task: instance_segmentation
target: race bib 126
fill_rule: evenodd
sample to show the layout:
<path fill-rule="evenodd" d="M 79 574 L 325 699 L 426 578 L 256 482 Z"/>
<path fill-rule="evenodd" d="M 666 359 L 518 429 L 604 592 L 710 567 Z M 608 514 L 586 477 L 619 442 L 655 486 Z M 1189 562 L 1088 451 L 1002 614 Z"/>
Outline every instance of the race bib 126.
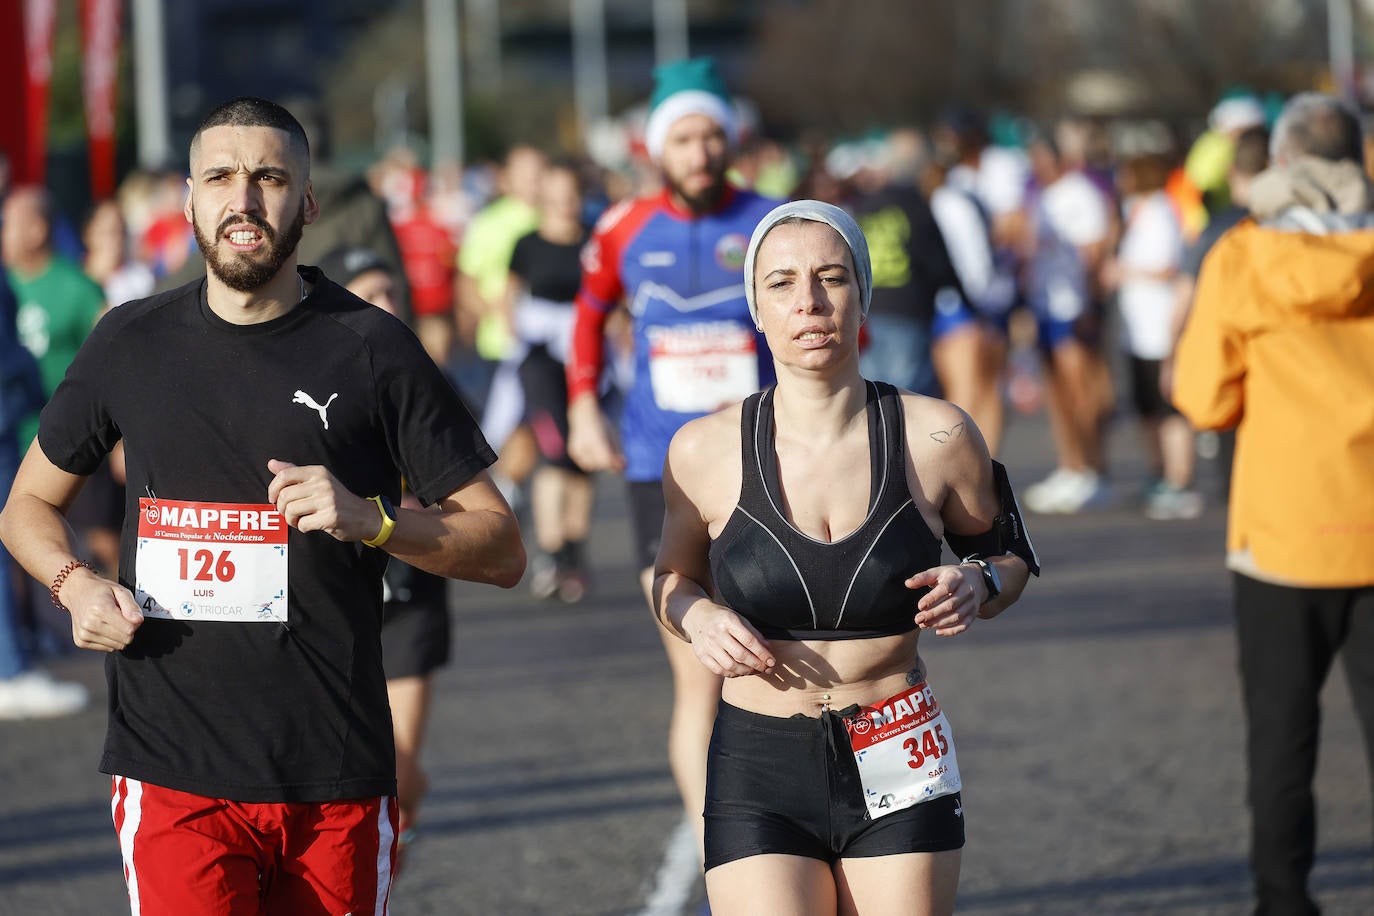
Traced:
<path fill-rule="evenodd" d="M 140 498 L 135 596 L 145 616 L 195 621 L 245 623 L 287 621 L 288 528 L 280 512 L 271 504 L 231 504 Z"/>

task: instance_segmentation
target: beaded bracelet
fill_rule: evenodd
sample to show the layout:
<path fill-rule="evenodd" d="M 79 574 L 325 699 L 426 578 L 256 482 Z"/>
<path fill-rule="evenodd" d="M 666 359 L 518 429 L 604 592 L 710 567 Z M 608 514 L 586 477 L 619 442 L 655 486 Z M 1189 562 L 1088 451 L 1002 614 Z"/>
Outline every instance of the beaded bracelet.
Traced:
<path fill-rule="evenodd" d="M 53 604 L 57 609 L 69 612 L 65 605 L 59 599 L 59 592 L 70 574 L 80 567 L 96 572 L 95 567 L 83 560 L 73 560 L 63 567 L 53 580 L 50 590 L 50 596 Z"/>

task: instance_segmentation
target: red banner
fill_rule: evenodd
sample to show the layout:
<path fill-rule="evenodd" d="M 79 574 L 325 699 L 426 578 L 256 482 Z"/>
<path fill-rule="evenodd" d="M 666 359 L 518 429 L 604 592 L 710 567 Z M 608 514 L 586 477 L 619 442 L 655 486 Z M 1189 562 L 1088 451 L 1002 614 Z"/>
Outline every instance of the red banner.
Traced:
<path fill-rule="evenodd" d="M 16 183 L 24 183 L 26 148 L 25 94 L 21 91 L 0 92 L 0 152 L 7 160 Z M 25 85 L 23 10 L 18 3 L 0 1 L 0 86 L 19 87 Z"/>
<path fill-rule="evenodd" d="M 83 85 L 92 199 L 99 200 L 112 196 L 115 189 L 115 145 L 116 97 L 120 32 L 121 0 L 81 0 L 83 56 Z"/>
<path fill-rule="evenodd" d="M 48 105 L 52 65 L 52 52 L 56 13 L 56 0 L 24 0 L 24 21 L 26 109 L 26 131 L 24 161 L 20 170 L 22 182 L 43 183 L 46 173 Z"/>

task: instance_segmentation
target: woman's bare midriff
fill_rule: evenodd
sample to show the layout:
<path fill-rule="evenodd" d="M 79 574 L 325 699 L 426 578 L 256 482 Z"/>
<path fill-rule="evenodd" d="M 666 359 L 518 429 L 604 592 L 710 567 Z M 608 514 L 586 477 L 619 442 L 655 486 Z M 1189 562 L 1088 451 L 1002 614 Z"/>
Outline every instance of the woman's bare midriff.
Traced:
<path fill-rule="evenodd" d="M 721 700 L 733 706 L 764 715 L 788 717 L 799 713 L 818 717 L 824 709 L 839 710 L 855 704 L 863 707 L 887 698 L 924 680 L 924 668 L 917 651 L 919 632 L 866 639 L 836 640 L 770 640 L 776 663 L 773 673 L 725 679 Z"/>

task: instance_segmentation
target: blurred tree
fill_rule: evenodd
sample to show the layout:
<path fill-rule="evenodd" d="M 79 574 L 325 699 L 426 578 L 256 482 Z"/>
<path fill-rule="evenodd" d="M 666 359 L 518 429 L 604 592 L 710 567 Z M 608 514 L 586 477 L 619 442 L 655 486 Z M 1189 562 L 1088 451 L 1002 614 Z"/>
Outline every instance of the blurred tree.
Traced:
<path fill-rule="evenodd" d="M 926 121 L 953 103 L 1049 117 L 1071 110 L 1106 115 L 1200 118 L 1225 88 L 1242 82 L 1260 91 L 1290 92 L 1315 85 L 1326 66 L 1326 0 L 861 0 L 688 0 L 693 53 L 718 53 L 735 88 L 755 99 L 769 131 L 791 137 L 812 130 L 852 134 L 874 126 Z M 555 148 L 565 144 L 572 103 L 567 0 L 501 0 L 502 82 L 484 92 L 470 79 L 465 108 L 470 156 L 491 155 L 518 138 Z M 378 97 L 404 99 L 404 133 L 417 138 L 427 134 L 421 3 L 405 0 L 376 13 L 344 52 L 325 64 L 322 80 L 340 151 L 376 155 Z M 613 111 L 643 99 L 649 89 L 651 7 L 645 0 L 606 0 Z"/>
<path fill-rule="evenodd" d="M 952 103 L 1049 117 L 1091 102 L 1101 114 L 1184 116 L 1207 111 L 1223 89 L 1237 83 L 1285 92 L 1311 87 L 1326 65 L 1325 0 L 1138 0 L 1113 4 L 1082 0 L 866 0 L 858 4 L 837 0 L 777 0 L 760 5 L 748 89 L 771 128 L 794 135 L 809 127 L 850 133 L 875 125 L 925 120 Z M 1081 92 L 1091 74 L 1109 74 L 1114 91 Z"/>
<path fill-rule="evenodd" d="M 422 7 L 418 4 L 406 4 L 377 15 L 327 68 L 323 81 L 325 101 L 331 114 L 335 149 L 346 156 L 350 151 L 371 157 L 383 151 L 376 149 L 378 92 L 384 88 L 405 98 L 405 131 L 413 145 L 423 154 L 428 155 L 423 138 L 427 135 L 427 87 L 424 56 Z M 571 85 L 536 80 L 521 72 L 506 72 L 500 85 L 481 92 L 468 80 L 464 111 L 467 154 L 470 160 L 496 157 L 511 143 L 524 139 L 555 149 L 560 111 L 571 104 Z M 509 13 L 503 4 L 502 15 Z"/>
<path fill-rule="evenodd" d="M 1208 0 L 1199 3 L 1180 0 L 1140 0 L 1107 8 L 1091 4 L 1076 33 L 1065 28 L 1065 18 L 1049 17 L 1056 31 L 1053 41 L 1076 52 L 1075 57 L 1088 66 L 1110 67 L 1133 82 L 1136 90 L 1126 102 L 1127 111 L 1118 113 L 1176 116 L 1206 112 L 1226 88 L 1243 84 L 1258 91 L 1275 90 L 1287 93 L 1316 86 L 1327 67 L 1325 0 Z"/>
<path fill-rule="evenodd" d="M 80 16 L 80 0 L 58 0 L 54 32 L 48 118 L 48 184 L 62 213 L 73 220 L 83 214 L 90 204 L 89 175 L 87 159 Z M 126 17 L 121 37 L 118 66 L 115 122 L 117 161 L 125 167 L 116 172 L 122 176 L 134 159 L 134 121 L 130 43 Z"/>
<path fill-rule="evenodd" d="M 877 123 L 894 123 L 929 115 L 937 100 L 953 97 L 955 77 L 948 48 L 954 28 L 954 6 L 963 0 L 931 0 L 917 4 L 901 0 L 868 0 L 860 5 L 838 0 L 797 0 L 767 4 L 758 19 L 753 63 L 743 88 L 756 102 L 771 129 L 792 135 L 813 127 L 839 131 L 859 131 Z"/>
<path fill-rule="evenodd" d="M 79 20 L 78 0 L 59 0 L 53 40 L 52 76 L 50 86 L 48 139 L 50 147 L 63 148 L 82 143 L 85 137 L 85 122 L 82 91 L 82 73 L 81 64 L 82 50 Z"/>

